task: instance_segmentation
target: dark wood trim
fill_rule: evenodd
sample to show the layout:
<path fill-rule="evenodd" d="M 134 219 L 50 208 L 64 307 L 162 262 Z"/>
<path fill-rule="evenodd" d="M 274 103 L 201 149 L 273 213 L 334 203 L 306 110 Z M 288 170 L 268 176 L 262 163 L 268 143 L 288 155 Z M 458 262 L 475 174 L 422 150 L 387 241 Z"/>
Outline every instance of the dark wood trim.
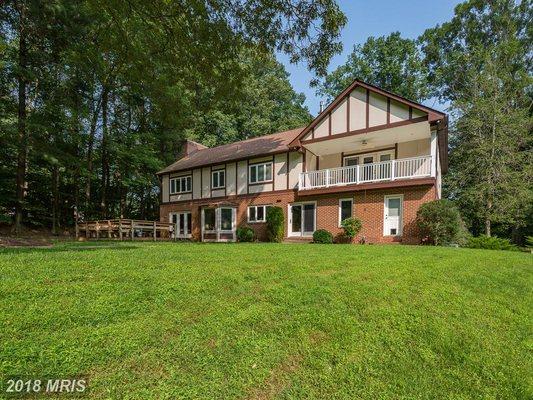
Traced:
<path fill-rule="evenodd" d="M 366 129 L 369 129 L 369 115 L 370 97 L 370 92 L 368 88 L 367 87 L 366 94 Z"/>
<path fill-rule="evenodd" d="M 328 118 L 328 136 L 331 136 L 332 134 L 332 114 L 330 111 Z"/>
<path fill-rule="evenodd" d="M 303 163 L 302 168 L 303 172 L 306 172 L 306 151 L 304 151 L 303 154 Z"/>
<path fill-rule="evenodd" d="M 340 138 L 350 136 L 376 131 L 383 130 L 416 123 L 427 121 L 427 116 L 423 116 L 410 120 L 400 121 L 388 124 L 375 126 L 363 129 L 356 130 L 349 132 L 337 134 L 330 137 L 323 137 L 311 140 L 303 141 L 302 144 L 306 144 L 324 141 L 325 140 L 331 140 L 336 138 Z"/>
<path fill-rule="evenodd" d="M 313 127 L 311 134 L 312 132 L 312 139 L 316 138 L 315 137 L 315 131 Z"/>
<path fill-rule="evenodd" d="M 391 109 L 391 101 L 390 97 L 387 97 L 387 119 L 386 121 L 387 125 L 390 124 L 390 120 L 391 114 L 390 115 Z"/>
<path fill-rule="evenodd" d="M 351 92 L 349 92 L 346 98 L 347 110 L 346 114 L 347 114 L 346 132 L 349 132 L 350 130 L 350 104 Z"/>
<path fill-rule="evenodd" d="M 436 182 L 435 178 L 421 178 L 419 179 L 415 179 L 397 180 L 393 181 L 350 185 L 338 187 L 334 187 L 306 190 L 302 190 L 297 193 L 299 197 L 325 194 L 332 193 L 338 193 L 360 191 L 374 189 L 382 189 L 419 186 L 434 185 Z"/>
<path fill-rule="evenodd" d="M 191 207 L 194 203 L 199 206 L 209 205 L 212 199 L 217 201 L 224 200 L 239 201 L 244 198 L 252 198 L 260 196 L 268 196 L 287 193 L 293 193 L 297 195 L 297 189 L 281 189 L 283 190 L 270 191 L 253 193 L 237 195 L 224 196 L 220 196 L 209 198 L 198 199 L 186 200 L 173 201 L 165 204 L 181 204 L 190 203 Z"/>
<path fill-rule="evenodd" d="M 395 151 L 395 159 L 398 159 L 398 143 L 395 143 L 394 149 Z"/>
<path fill-rule="evenodd" d="M 276 151 L 263 154 L 254 155 L 254 156 L 241 157 L 233 159 L 225 160 L 217 162 L 198 165 L 190 166 L 186 168 L 169 171 L 162 171 L 156 173 L 156 175 L 170 174 L 184 172 L 182 171 L 187 171 L 199 168 L 205 168 L 231 162 L 236 162 L 248 160 L 252 159 L 257 158 L 272 156 L 272 157 L 277 154 L 283 154 L 287 152 L 287 148 L 282 150 Z"/>
<path fill-rule="evenodd" d="M 319 170 L 319 157 L 317 154 L 316 159 L 316 170 Z"/>
<path fill-rule="evenodd" d="M 350 93 L 358 86 L 390 98 L 399 102 L 416 108 L 428 114 L 427 117 L 430 122 L 441 120 L 447 115 L 442 112 L 425 106 L 407 99 L 403 97 L 356 79 L 346 88 L 316 117 L 289 145 L 289 147 L 293 147 L 312 129 L 333 109 L 341 102 L 348 93 Z"/>
<path fill-rule="evenodd" d="M 412 106 L 409 106 L 409 120 L 412 120 L 413 118 L 413 110 Z"/>

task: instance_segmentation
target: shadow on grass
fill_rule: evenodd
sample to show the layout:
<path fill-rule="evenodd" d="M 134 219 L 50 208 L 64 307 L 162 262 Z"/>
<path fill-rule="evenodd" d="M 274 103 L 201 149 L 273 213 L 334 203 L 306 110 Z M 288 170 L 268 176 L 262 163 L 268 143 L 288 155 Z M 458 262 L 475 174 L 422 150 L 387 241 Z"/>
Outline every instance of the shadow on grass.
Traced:
<path fill-rule="evenodd" d="M 140 247 L 138 246 L 129 244 L 128 245 L 104 244 L 100 245 L 89 244 L 85 245 L 62 246 L 62 245 L 50 247 L 12 247 L 0 248 L 0 254 L 11 254 L 34 253 L 46 253 L 67 252 L 71 251 L 76 252 L 100 250 L 102 249 L 109 250 L 127 250 L 136 249 Z"/>

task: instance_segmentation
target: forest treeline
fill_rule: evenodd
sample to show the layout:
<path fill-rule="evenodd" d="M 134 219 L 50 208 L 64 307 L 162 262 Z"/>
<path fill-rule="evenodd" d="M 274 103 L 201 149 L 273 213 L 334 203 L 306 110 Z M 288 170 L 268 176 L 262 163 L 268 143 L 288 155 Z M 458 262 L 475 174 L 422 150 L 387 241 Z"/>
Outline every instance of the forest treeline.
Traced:
<path fill-rule="evenodd" d="M 361 38 L 343 65 L 328 73 L 329 59 L 342 49 L 338 36 L 347 20 L 334 0 L 249 1 L 245 0 L 132 1 L 71 0 L 5 0 L 0 11 L 0 180 L 0 217 L 17 228 L 23 224 L 51 227 L 55 233 L 72 226 L 77 211 L 81 219 L 123 217 L 153 219 L 158 217 L 158 182 L 155 172 L 177 158 L 184 137 L 211 146 L 304 125 L 312 119 L 301 94 L 294 92 L 284 68 L 275 58 L 276 51 L 286 53 L 292 62 L 304 62 L 317 75 L 313 83 L 319 96 L 330 100 L 356 77 L 414 100 L 438 102 L 450 115 L 450 171 L 444 182 L 446 196 L 458 203 L 470 231 L 512 237 L 518 241 L 531 232 L 533 216 L 531 108 L 532 1 L 470 0 L 457 6 L 452 20 L 427 30 L 418 39 L 405 39 L 398 32 L 382 37 Z"/>

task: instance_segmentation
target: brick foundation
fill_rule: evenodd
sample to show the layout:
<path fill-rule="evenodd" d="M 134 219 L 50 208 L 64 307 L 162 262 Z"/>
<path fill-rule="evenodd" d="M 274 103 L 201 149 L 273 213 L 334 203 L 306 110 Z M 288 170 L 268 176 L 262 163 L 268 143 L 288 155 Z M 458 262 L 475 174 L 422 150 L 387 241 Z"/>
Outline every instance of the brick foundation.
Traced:
<path fill-rule="evenodd" d="M 237 210 L 237 226 L 247 225 L 253 228 L 259 240 L 266 240 L 266 223 L 247 223 L 247 207 L 251 205 L 276 205 L 283 209 L 285 216 L 285 234 L 287 234 L 287 220 L 288 204 L 300 201 L 316 201 L 316 229 L 326 229 L 336 236 L 343 231 L 338 225 L 339 213 L 339 199 L 353 198 L 353 215 L 361 219 L 363 227 L 356 240 L 365 237 L 367 243 L 389 243 L 393 242 L 412 243 L 419 243 L 415 222 L 416 213 L 421 204 L 436 199 L 436 185 L 399 188 L 377 189 L 312 196 L 298 197 L 296 191 L 285 191 L 273 192 L 219 199 L 206 199 L 173 203 L 168 203 L 160 205 L 160 220 L 165 222 L 169 221 L 169 212 L 190 211 L 192 215 L 192 235 L 194 240 L 200 240 L 201 235 L 200 226 L 200 207 L 226 205 L 236 206 Z M 399 237 L 383 236 L 384 195 L 402 194 L 404 198 L 403 203 L 403 235 Z"/>

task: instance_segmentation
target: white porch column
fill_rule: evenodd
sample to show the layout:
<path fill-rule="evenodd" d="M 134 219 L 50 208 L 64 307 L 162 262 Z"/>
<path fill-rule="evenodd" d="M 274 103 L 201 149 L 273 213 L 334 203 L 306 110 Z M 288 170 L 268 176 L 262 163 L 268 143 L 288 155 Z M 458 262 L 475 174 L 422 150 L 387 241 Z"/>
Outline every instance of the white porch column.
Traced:
<path fill-rule="evenodd" d="M 431 156 L 431 176 L 434 177 L 436 176 L 436 166 L 438 161 L 437 158 L 437 133 L 434 129 L 431 132 L 431 140 L 430 144 Z"/>

